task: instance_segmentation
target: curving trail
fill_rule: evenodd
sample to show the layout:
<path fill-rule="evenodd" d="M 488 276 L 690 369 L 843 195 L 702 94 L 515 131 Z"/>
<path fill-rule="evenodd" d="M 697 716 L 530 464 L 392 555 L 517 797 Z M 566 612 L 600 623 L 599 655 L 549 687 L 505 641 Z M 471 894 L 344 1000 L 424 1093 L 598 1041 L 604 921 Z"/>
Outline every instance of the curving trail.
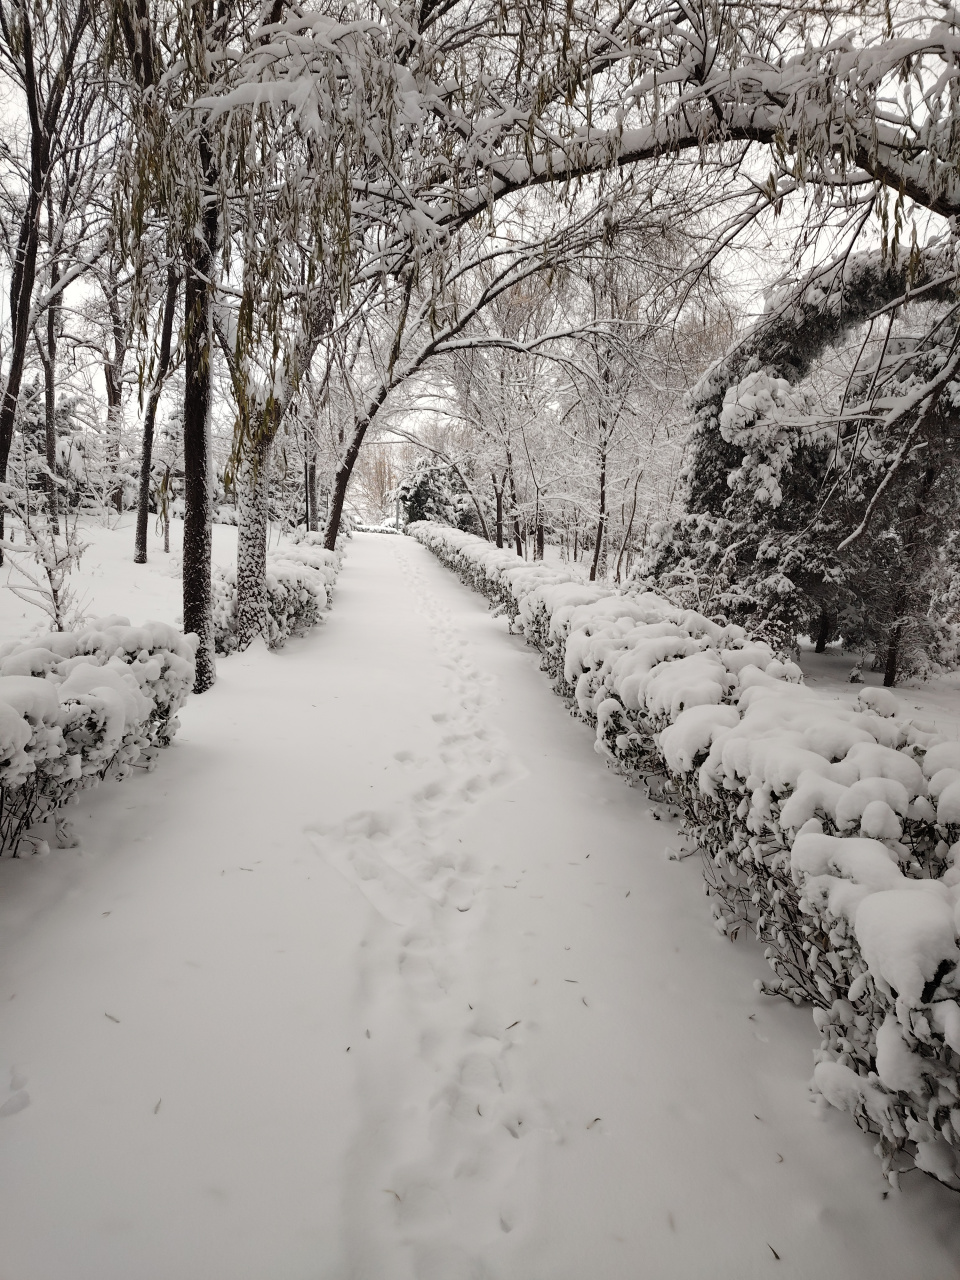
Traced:
<path fill-rule="evenodd" d="M 81 848 L 0 865 L 0 1280 L 744 1280 L 756 1276 L 932 1280 L 960 1276 L 960 1200 L 924 1181 L 887 1196 L 866 1137 L 809 1102 L 810 1014 L 755 995 L 763 962 L 749 945 L 732 946 L 714 932 L 694 862 L 668 860 L 675 833 L 593 755 L 590 733 L 568 717 L 522 643 L 414 542 L 362 534 L 353 540 L 328 624 L 278 656 L 259 650 L 221 664 L 219 685 L 186 709 L 183 732 L 153 775 L 93 794 L 76 812 Z"/>

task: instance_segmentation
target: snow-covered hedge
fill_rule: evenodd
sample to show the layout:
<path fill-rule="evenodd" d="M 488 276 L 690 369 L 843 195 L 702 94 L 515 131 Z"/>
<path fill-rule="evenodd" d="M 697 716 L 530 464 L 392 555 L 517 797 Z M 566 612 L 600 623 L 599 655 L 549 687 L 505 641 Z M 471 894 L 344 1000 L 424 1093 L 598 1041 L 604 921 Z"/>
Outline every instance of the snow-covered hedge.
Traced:
<path fill-rule="evenodd" d="M 557 690 L 596 729 L 598 750 L 622 770 L 646 778 L 677 811 L 700 849 L 718 928 L 731 935 L 746 925 L 756 931 L 774 973 L 767 990 L 812 1003 L 821 1039 L 813 1078 L 821 1095 L 879 1137 L 877 1149 L 889 1177 L 916 1166 L 960 1190 L 960 759 L 960 744 L 938 736 L 930 725 L 896 716 L 897 700 L 885 690 L 863 689 L 845 701 L 806 688 L 798 668 L 736 626 L 722 626 L 651 593 L 626 593 L 574 580 L 561 566 L 528 563 L 458 530 L 420 522 L 407 530 L 508 617 L 540 651 Z"/>
<path fill-rule="evenodd" d="M 80 789 L 96 784 L 108 776 L 123 778 L 133 765 L 149 766 L 160 747 L 167 745 L 178 727 L 176 714 L 193 685 L 196 640 L 163 623 L 151 622 L 135 627 L 125 618 L 114 616 L 94 622 L 83 630 L 50 634 L 26 643 L 14 642 L 0 646 L 0 852 L 15 852 L 29 826 L 52 814 Z"/>
<path fill-rule="evenodd" d="M 303 635 L 319 622 L 342 563 L 342 549 L 332 552 L 323 549 L 323 534 L 299 531 L 290 538 L 291 544 L 268 554 L 266 579 L 268 628 L 267 642 L 271 648 L 279 648 L 292 636 Z M 230 654 L 236 650 L 237 581 L 235 568 L 216 567 L 212 584 L 215 644 L 217 653 Z"/>

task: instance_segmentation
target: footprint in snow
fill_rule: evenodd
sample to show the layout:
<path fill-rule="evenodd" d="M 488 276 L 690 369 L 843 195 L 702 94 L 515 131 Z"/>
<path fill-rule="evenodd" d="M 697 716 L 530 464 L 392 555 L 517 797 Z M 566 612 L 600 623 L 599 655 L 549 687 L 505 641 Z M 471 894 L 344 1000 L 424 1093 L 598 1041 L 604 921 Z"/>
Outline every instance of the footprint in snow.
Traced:
<path fill-rule="evenodd" d="M 0 1106 L 0 1117 L 7 1117 L 12 1116 L 25 1109 L 30 1103 L 30 1097 L 26 1090 L 27 1077 L 15 1067 L 10 1071 L 9 1086 L 10 1095 Z"/>

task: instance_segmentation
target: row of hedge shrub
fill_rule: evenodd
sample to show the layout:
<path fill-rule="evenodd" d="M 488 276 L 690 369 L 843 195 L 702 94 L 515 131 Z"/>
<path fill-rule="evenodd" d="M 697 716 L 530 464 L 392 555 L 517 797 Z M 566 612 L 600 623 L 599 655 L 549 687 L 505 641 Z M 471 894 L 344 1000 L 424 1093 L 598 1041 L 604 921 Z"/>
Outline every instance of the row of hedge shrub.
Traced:
<path fill-rule="evenodd" d="M 527 562 L 459 530 L 421 522 L 407 530 L 478 591 L 537 647 L 556 690 L 596 732 L 596 749 L 621 771 L 644 780 L 672 806 L 700 850 L 718 927 L 729 935 L 749 926 L 761 942 L 774 974 L 764 989 L 812 1005 L 820 1037 L 813 1082 L 824 1098 L 878 1137 L 877 1150 L 889 1179 L 915 1166 L 960 1190 L 960 951 L 957 944 L 960 886 L 960 744 L 935 733 L 934 726 L 896 714 L 898 700 L 885 690 L 867 689 L 839 698 L 805 687 L 799 669 L 742 630 L 675 607 L 653 593 L 581 582 L 561 566 Z"/>
<path fill-rule="evenodd" d="M 159 748 L 168 744 L 179 725 L 176 715 L 194 684 L 196 639 L 167 624 L 152 622 L 134 628 L 127 619 L 116 616 L 96 621 L 81 630 L 48 634 L 27 643 L 13 642 L 0 646 L 0 854 L 44 848 L 46 841 L 28 831 L 51 817 L 61 844 L 71 838 L 59 811 L 78 791 L 108 778 L 123 778 L 133 766 L 151 768 Z M 342 551 L 324 551 L 321 534 L 300 534 L 290 545 L 270 556 L 267 575 L 269 630 L 268 643 L 278 649 L 290 636 L 301 635 L 320 620 L 342 561 Z M 236 595 L 234 570 L 216 569 L 214 575 L 214 610 L 218 652 L 229 653 L 234 649 Z"/>
<path fill-rule="evenodd" d="M 28 643 L 13 642 L 0 646 L 0 852 L 17 852 L 29 827 L 51 816 L 77 792 L 108 777 L 124 777 L 133 766 L 150 767 L 159 748 L 169 743 L 178 726 L 176 714 L 193 685 L 196 638 L 156 621 L 135 627 L 117 616 L 98 620 L 82 630 L 51 633 Z"/>

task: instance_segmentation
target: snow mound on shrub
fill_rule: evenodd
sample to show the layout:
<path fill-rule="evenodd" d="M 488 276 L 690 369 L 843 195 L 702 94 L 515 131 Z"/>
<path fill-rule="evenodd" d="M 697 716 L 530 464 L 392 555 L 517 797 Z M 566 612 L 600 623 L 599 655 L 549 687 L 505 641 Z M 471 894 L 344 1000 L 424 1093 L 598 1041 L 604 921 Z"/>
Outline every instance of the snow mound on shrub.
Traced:
<path fill-rule="evenodd" d="M 270 553 L 267 559 L 266 588 L 267 630 L 265 638 L 270 648 L 279 649 L 291 637 L 304 635 L 318 623 L 328 606 L 330 595 L 342 563 L 343 553 L 341 549 L 332 552 L 324 549 L 322 534 L 301 532 L 290 539 L 292 544 Z M 216 652 L 226 655 L 236 651 L 237 580 L 235 567 L 214 569 L 212 586 L 214 631 Z"/>
<path fill-rule="evenodd" d="M 168 744 L 178 727 L 176 715 L 194 683 L 196 640 L 163 623 L 150 622 L 136 628 L 125 618 L 115 616 L 96 621 L 81 630 L 54 634 L 27 643 L 11 642 L 0 647 L 0 851 L 16 851 L 29 826 L 53 813 L 81 788 L 95 785 L 107 777 L 124 777 L 134 765 L 150 767 L 159 748 Z"/>

